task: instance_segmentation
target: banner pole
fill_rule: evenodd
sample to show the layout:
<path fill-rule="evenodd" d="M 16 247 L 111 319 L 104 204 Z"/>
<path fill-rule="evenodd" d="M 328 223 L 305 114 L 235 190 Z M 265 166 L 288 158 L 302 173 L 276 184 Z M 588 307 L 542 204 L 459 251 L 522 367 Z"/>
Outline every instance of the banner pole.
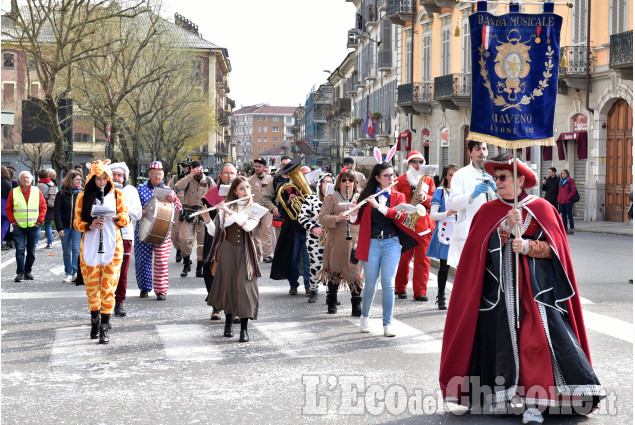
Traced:
<path fill-rule="evenodd" d="M 520 292 L 519 289 L 520 283 L 519 279 L 520 255 L 517 253 L 515 253 L 515 260 L 516 264 L 515 271 L 515 283 L 516 281 L 515 289 L 516 319 L 516 325 L 517 329 L 520 329 L 520 305 L 519 296 Z M 517 166 L 516 149 L 514 149 L 513 158 L 513 177 L 514 185 L 514 209 L 518 209 L 517 176 L 518 178 L 517 170 Z M 515 232 L 517 238 L 520 238 L 519 225 L 516 225 Z M 522 211 L 521 213 L 521 222 L 522 220 Z"/>

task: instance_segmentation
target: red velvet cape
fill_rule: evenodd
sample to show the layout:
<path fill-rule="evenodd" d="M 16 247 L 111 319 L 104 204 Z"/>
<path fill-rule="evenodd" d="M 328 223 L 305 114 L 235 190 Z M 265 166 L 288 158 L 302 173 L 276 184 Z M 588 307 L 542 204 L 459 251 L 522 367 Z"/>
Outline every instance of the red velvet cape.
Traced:
<path fill-rule="evenodd" d="M 470 362 L 479 312 L 489 238 L 505 218 L 512 207 L 499 200 L 494 200 L 483 205 L 474 217 L 456 272 L 444 330 L 439 379 L 440 385 L 444 398 L 461 400 L 462 394 L 455 394 L 452 390 L 458 388 L 454 385 L 450 389 L 448 385 L 454 377 L 466 377 L 470 375 Z M 589 361 L 591 361 L 586 332 L 566 234 L 561 219 L 553 206 L 542 198 L 530 196 L 525 201 L 525 207 L 533 216 L 543 230 L 551 247 L 560 261 L 576 295 L 566 301 L 569 323 Z"/>

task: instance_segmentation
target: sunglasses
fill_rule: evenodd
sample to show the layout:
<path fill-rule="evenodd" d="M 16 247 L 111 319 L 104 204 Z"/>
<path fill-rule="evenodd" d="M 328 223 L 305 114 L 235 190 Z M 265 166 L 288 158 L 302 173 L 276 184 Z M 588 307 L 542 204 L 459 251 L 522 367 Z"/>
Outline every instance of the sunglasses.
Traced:
<path fill-rule="evenodd" d="M 423 164 L 424 161 L 420 160 L 413 160 L 409 161 L 415 164 Z"/>
<path fill-rule="evenodd" d="M 492 179 L 495 183 L 496 181 L 505 182 L 508 176 L 505 173 L 504 175 L 500 175 L 498 176 L 494 175 L 492 178 Z"/>
<path fill-rule="evenodd" d="M 355 180 L 352 178 L 342 178 L 341 181 L 342 183 L 351 182 L 349 183 L 354 183 Z"/>
<path fill-rule="evenodd" d="M 385 179 L 389 179 L 394 177 L 397 175 L 394 173 L 390 174 L 385 174 L 381 176 L 381 177 Z"/>

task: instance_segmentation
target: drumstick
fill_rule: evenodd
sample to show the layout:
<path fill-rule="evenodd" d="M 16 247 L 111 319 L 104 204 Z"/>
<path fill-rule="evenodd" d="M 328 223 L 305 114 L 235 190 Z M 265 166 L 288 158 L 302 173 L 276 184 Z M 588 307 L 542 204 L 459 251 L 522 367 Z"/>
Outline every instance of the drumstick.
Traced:
<path fill-rule="evenodd" d="M 194 216 L 202 214 L 202 213 L 211 211 L 219 208 L 219 205 L 206 209 L 194 212 L 195 213 L 190 214 L 190 217 L 194 217 Z M 228 202 L 223 205 L 227 206 L 236 203 L 240 201 L 248 199 L 254 196 L 253 194 L 252 194 L 245 197 L 237 199 L 233 201 Z"/>

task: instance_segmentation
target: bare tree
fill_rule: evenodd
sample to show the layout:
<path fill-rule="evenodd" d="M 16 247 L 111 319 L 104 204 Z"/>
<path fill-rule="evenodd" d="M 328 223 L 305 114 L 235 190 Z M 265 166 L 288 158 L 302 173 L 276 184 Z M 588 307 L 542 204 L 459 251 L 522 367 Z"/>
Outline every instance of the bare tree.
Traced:
<path fill-rule="evenodd" d="M 43 168 L 45 163 L 49 160 L 54 150 L 54 145 L 51 143 L 40 142 L 38 143 L 23 143 L 18 147 L 21 154 L 20 162 L 30 168 L 31 173 L 35 176 L 37 176 L 37 171 Z"/>
<path fill-rule="evenodd" d="M 71 95 L 73 65 L 80 61 L 101 55 L 103 49 L 112 43 L 112 39 L 101 37 L 99 23 L 114 18 L 132 18 L 142 11 L 146 0 L 133 0 L 125 3 L 114 0 L 23 0 L 19 8 L 17 0 L 11 0 L 11 11 L 7 15 L 11 25 L 3 25 L 2 34 L 17 44 L 34 68 L 43 93 L 41 96 L 29 96 L 30 99 L 38 103 L 49 116 L 54 150 L 51 156 L 52 165 L 59 173 L 65 165 L 64 158 L 66 143 L 59 118 L 59 101 Z"/>

